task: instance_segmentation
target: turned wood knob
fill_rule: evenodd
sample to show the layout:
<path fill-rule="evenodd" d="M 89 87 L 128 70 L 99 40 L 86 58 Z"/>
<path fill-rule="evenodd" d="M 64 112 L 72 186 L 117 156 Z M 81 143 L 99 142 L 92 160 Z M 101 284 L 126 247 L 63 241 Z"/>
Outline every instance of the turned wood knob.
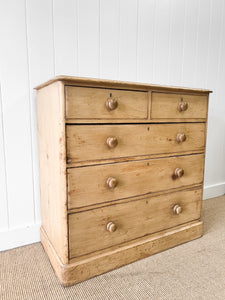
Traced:
<path fill-rule="evenodd" d="M 183 134 L 180 133 L 178 134 L 177 135 L 177 142 L 180 143 L 184 142 L 186 139 L 186 135 L 182 133 Z"/>
<path fill-rule="evenodd" d="M 115 137 L 108 137 L 106 142 L 109 148 L 115 148 L 117 146 L 118 142 L 117 138 Z"/>
<path fill-rule="evenodd" d="M 118 104 L 117 100 L 115 98 L 113 99 L 114 98 L 109 98 L 108 100 L 107 98 L 106 105 L 106 106 L 109 111 L 114 110 L 117 108 Z"/>
<path fill-rule="evenodd" d="M 112 189 L 116 187 L 117 186 L 117 182 L 116 178 L 110 177 L 107 179 L 107 184 L 110 189 Z"/>
<path fill-rule="evenodd" d="M 176 204 L 173 208 L 174 213 L 178 215 L 182 212 L 183 209 L 182 208 L 180 205 Z"/>
<path fill-rule="evenodd" d="M 180 102 L 182 103 L 179 103 L 178 108 L 179 112 L 186 111 L 188 108 L 188 103 L 184 102 Z"/>
<path fill-rule="evenodd" d="M 184 174 L 184 170 L 180 168 L 176 168 L 174 173 L 176 177 L 182 177 Z"/>
<path fill-rule="evenodd" d="M 110 232 L 115 232 L 117 228 L 115 224 L 116 223 L 110 222 L 107 224 L 107 230 Z"/>

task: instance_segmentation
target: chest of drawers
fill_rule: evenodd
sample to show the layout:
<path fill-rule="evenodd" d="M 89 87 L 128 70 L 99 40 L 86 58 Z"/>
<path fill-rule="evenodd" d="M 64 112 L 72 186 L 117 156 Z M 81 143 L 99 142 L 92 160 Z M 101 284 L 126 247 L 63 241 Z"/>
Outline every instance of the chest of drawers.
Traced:
<path fill-rule="evenodd" d="M 42 217 L 41 240 L 54 269 L 62 284 L 71 285 L 199 237 L 203 234 L 201 215 L 208 103 L 209 91 L 205 90 L 178 88 L 132 83 L 61 76 L 53 79 L 37 87 L 37 101 L 40 167 L 41 205 Z"/>

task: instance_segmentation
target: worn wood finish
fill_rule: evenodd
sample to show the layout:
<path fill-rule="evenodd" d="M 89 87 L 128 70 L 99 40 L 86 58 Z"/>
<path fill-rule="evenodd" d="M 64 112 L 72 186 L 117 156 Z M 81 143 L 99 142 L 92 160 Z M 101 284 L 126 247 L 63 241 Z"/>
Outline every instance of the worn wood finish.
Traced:
<path fill-rule="evenodd" d="M 74 284 L 109 271 L 155 254 L 184 243 L 201 237 L 203 233 L 203 224 L 201 220 L 193 222 L 162 231 L 121 245 L 114 247 L 100 254 L 96 253 L 90 257 L 79 258 L 67 265 L 62 264 L 55 252 L 54 248 L 48 239 L 44 231 L 41 229 L 41 241 L 48 255 L 52 265 L 61 283 L 66 286 L 70 286 Z"/>
<path fill-rule="evenodd" d="M 89 166 L 85 167 L 68 169 L 68 209 L 91 205 L 95 203 L 99 203 L 121 199 L 154 192 L 197 184 L 201 184 L 203 180 L 204 160 L 204 155 L 198 154 L 199 155 L 183 156 L 168 158 L 147 160 L 121 163 L 95 166 Z M 107 184 L 107 179 L 110 177 L 114 177 L 117 181 L 117 185 L 114 189 L 110 189 Z M 184 170 L 184 176 L 177 178 L 175 171 L 178 167 Z"/>
<path fill-rule="evenodd" d="M 201 211 L 206 135 L 206 129 L 208 98 L 210 91 L 206 90 L 156 86 L 145 84 L 60 76 L 51 80 L 37 88 L 38 116 L 40 159 L 41 204 L 42 214 L 41 241 L 62 284 L 69 285 L 79 282 L 201 236 L 202 232 Z"/>
<path fill-rule="evenodd" d="M 150 110 L 151 114 L 151 119 L 182 119 L 184 120 L 189 118 L 194 119 L 203 119 L 203 120 L 207 118 L 207 96 L 179 94 L 157 93 L 153 92 L 151 98 L 151 106 Z"/>
<path fill-rule="evenodd" d="M 202 184 L 195 184 L 187 187 L 179 187 L 175 189 L 160 191 L 152 193 L 148 195 L 140 195 L 133 197 L 129 198 L 125 198 L 113 201 L 106 202 L 100 203 L 96 203 L 92 205 L 88 206 L 79 207 L 77 208 L 73 208 L 69 210 L 68 211 L 69 214 L 81 212 L 90 210 L 103 207 L 109 206 L 122 203 L 130 203 L 128 202 L 144 199 L 147 197 L 153 197 L 164 195 L 166 195 L 172 192 L 187 191 L 200 188 L 201 190 L 202 188 Z"/>
<path fill-rule="evenodd" d="M 67 168 L 78 167 L 80 167 L 90 165 L 97 165 L 114 163 L 125 162 L 141 160 L 148 159 L 153 159 L 157 158 L 170 157 L 182 155 L 188 155 L 204 153 L 204 149 L 203 151 L 195 150 L 191 150 L 189 151 L 185 151 L 181 153 L 177 152 L 167 153 L 159 154 L 161 153 L 146 155 L 132 156 L 116 158 L 104 159 L 86 161 L 72 162 L 71 161 L 68 157 L 67 162 Z"/>
<path fill-rule="evenodd" d="M 68 125 L 66 129 L 67 141 L 67 158 L 68 164 L 69 164 L 85 161 L 88 165 L 90 161 L 120 158 L 132 156 L 143 156 L 155 154 L 162 154 L 174 153 L 181 154 L 190 151 L 204 151 L 205 143 L 205 123 L 183 123 L 181 124 L 171 124 L 121 125 L 82 125 L 78 126 L 72 125 Z M 116 143 L 112 144 L 113 139 L 116 139 Z M 112 143 L 108 146 L 108 141 Z M 181 135 L 185 135 L 185 139 Z"/>
<path fill-rule="evenodd" d="M 69 214 L 69 240 L 70 258 L 77 257 L 83 255 L 119 244 L 135 239 L 139 237 L 195 220 L 200 219 L 201 197 L 201 189 L 189 191 L 182 191 L 161 196 L 155 197 L 150 197 L 140 200 L 125 203 L 73 214 Z M 107 227 L 110 222 L 113 226 L 114 230 L 110 231 Z M 180 206 L 183 210 L 181 214 Z M 175 210 L 173 208 L 178 205 Z"/>
<path fill-rule="evenodd" d="M 177 87 L 158 85 L 143 83 L 132 82 L 122 81 L 111 80 L 92 78 L 81 77 L 63 76 L 57 76 L 42 84 L 37 86 L 35 89 L 40 89 L 57 81 L 63 82 L 65 85 L 80 86 L 85 86 L 94 87 L 122 89 L 141 90 L 145 91 L 149 90 L 162 91 L 183 93 L 181 92 L 188 93 L 205 94 L 207 95 L 212 92 L 211 90 L 203 89 L 189 88 L 181 87 Z"/>
<path fill-rule="evenodd" d="M 117 120 L 124 119 L 128 121 L 134 119 L 147 119 L 148 105 L 148 96 L 146 92 L 141 92 L 107 89 L 103 89 L 65 86 L 66 102 L 66 118 L 71 119 L 89 119 L 96 120 L 100 119 L 111 120 Z M 114 101 L 114 106 L 113 104 L 109 105 L 110 101 Z"/>
<path fill-rule="evenodd" d="M 66 122 L 68 124 L 72 124 L 76 125 L 85 124 L 131 124 L 129 123 L 136 124 L 152 124 L 157 123 L 155 124 L 162 123 L 187 123 L 205 123 L 207 119 L 198 118 L 200 119 L 192 118 L 182 118 L 170 119 L 172 118 L 166 119 L 151 119 L 149 116 L 148 119 L 129 119 L 129 121 L 125 119 L 113 119 L 109 120 L 103 119 L 93 119 L 95 120 L 89 119 L 67 119 Z"/>
<path fill-rule="evenodd" d="M 67 218 L 66 187 L 66 159 L 65 136 L 64 114 L 63 95 L 63 87 L 60 82 L 55 82 L 53 85 L 47 86 L 37 92 L 37 107 L 38 123 L 39 145 L 40 175 L 40 184 L 42 223 L 42 225 L 62 262 L 67 264 L 68 260 Z"/>

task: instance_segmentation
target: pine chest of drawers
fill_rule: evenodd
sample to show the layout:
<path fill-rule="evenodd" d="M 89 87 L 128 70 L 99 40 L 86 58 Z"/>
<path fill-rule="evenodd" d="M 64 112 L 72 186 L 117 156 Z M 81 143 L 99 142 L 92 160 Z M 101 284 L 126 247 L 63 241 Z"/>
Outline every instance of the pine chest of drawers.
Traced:
<path fill-rule="evenodd" d="M 62 284 L 69 285 L 76 283 L 199 237 L 203 234 L 201 215 L 207 120 L 208 99 L 210 91 L 203 90 L 167 87 L 143 84 L 59 76 L 37 87 L 37 99 L 40 163 L 41 204 L 42 216 L 41 241 Z"/>

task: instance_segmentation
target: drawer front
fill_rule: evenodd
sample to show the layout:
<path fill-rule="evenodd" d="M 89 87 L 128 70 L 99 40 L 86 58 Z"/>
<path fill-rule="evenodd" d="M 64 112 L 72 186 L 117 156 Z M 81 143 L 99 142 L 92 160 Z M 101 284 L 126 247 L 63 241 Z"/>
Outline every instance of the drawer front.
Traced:
<path fill-rule="evenodd" d="M 200 218 L 202 192 L 200 188 L 196 190 L 182 191 L 144 199 L 114 205 L 69 215 L 69 240 L 70 258 L 76 257 L 82 255 L 123 243 L 136 238 L 175 226 Z"/>
<path fill-rule="evenodd" d="M 70 209 L 126 198 L 154 192 L 182 187 L 197 184 L 202 184 L 203 179 L 204 159 L 204 154 L 193 155 L 156 159 L 110 164 L 94 166 L 90 166 L 68 169 L 68 208 Z"/>
<path fill-rule="evenodd" d="M 67 125 L 67 155 L 69 163 L 107 159 L 119 158 L 131 156 L 140 156 L 156 154 L 178 153 L 190 151 L 203 151 L 205 144 L 205 123 L 185 123 L 180 124 L 172 124 L 130 125 Z"/>
<path fill-rule="evenodd" d="M 151 109 L 151 119 L 176 119 L 180 120 L 191 119 L 196 119 L 205 120 L 207 117 L 208 96 L 204 96 L 188 95 L 160 93 L 152 92 Z"/>
<path fill-rule="evenodd" d="M 99 119 L 111 120 L 128 119 L 126 120 L 139 119 L 147 119 L 148 103 L 148 96 L 147 92 L 126 91 L 120 90 L 104 89 L 92 88 L 74 87 L 69 86 L 65 87 L 66 97 L 66 119 L 75 119 L 79 120 L 86 119 L 101 120 Z"/>

